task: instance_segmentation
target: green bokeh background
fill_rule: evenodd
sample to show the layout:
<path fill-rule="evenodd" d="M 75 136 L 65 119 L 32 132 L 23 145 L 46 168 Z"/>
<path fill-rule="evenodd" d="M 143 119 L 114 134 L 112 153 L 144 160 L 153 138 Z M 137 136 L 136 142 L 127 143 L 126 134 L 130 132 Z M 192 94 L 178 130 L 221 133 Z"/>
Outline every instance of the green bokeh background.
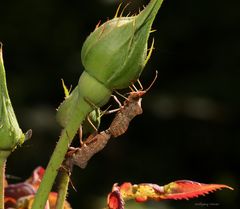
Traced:
<path fill-rule="evenodd" d="M 234 187 L 235 191 L 220 191 L 205 197 L 189 201 L 169 201 L 157 203 L 151 202 L 140 205 L 132 202 L 125 208 L 147 208 L 162 209 L 185 208 L 193 209 L 198 208 L 237 208 L 237 198 L 239 194 L 239 183 L 240 111 L 240 57 L 239 53 L 240 45 L 240 2 L 236 0 L 226 1 L 207 0 L 197 1 L 187 0 L 175 1 L 165 0 L 153 27 L 158 30 L 153 35 L 155 39 L 155 50 L 141 78 L 143 85 L 148 86 L 154 76 L 155 69 L 159 71 L 159 77 L 155 85 L 143 100 L 144 114 L 135 118 L 132 122 L 127 133 L 120 137 L 112 140 L 105 150 L 95 156 L 84 171 L 76 167 L 71 178 L 78 192 L 70 189 L 68 198 L 74 208 L 93 209 L 103 208 L 103 204 L 113 183 L 128 181 L 135 183 L 150 182 L 162 185 L 178 179 L 186 179 L 209 183 L 223 183 Z M 79 76 L 83 70 L 80 58 L 81 47 L 86 37 L 95 27 L 99 20 L 105 21 L 113 16 L 120 1 L 115 0 L 53 0 L 31 1 L 1 1 L 0 30 L 0 39 L 4 44 L 4 58 L 10 95 L 22 130 L 33 129 L 33 138 L 12 154 L 8 160 L 7 173 L 24 179 L 28 177 L 34 168 L 39 165 L 46 166 L 61 130 L 55 120 L 56 109 L 64 97 L 60 79 L 63 78 L 68 86 L 77 84 Z M 125 13 L 136 11 L 149 1 L 132 0 Z M 112 116 L 105 116 L 102 125 L 102 129 L 108 125 Z M 10 183 L 17 181 L 9 178 Z"/>

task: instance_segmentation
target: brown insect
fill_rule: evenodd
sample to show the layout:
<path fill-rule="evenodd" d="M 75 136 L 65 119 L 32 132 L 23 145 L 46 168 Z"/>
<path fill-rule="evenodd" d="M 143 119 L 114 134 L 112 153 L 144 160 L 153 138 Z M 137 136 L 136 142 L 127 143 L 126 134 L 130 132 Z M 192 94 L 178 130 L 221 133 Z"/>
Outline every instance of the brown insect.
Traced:
<path fill-rule="evenodd" d="M 134 117 L 143 113 L 142 107 L 141 106 L 142 96 L 147 93 L 147 92 L 152 86 L 156 80 L 157 78 L 158 73 L 156 70 L 156 74 L 154 79 L 150 85 L 146 90 L 143 90 L 142 84 L 141 84 L 139 80 L 138 81 L 140 88 L 140 90 L 137 89 L 134 84 L 128 88 L 132 89 L 127 98 L 120 94 L 121 93 L 116 93 L 125 98 L 124 104 L 122 105 L 115 95 L 113 97 L 118 104 L 121 107 L 115 110 L 108 111 L 108 113 L 112 113 L 117 111 L 116 115 L 111 124 L 110 125 L 109 130 L 110 134 L 114 137 L 117 137 L 123 134 L 127 131 L 129 124 Z"/>
<path fill-rule="evenodd" d="M 156 75 L 154 79 L 148 88 L 144 91 L 139 79 L 138 82 L 140 86 L 140 91 L 132 83 L 132 87 L 128 87 L 132 90 L 127 98 L 122 95 L 118 93 L 121 96 L 125 98 L 123 106 L 114 94 L 113 97 L 118 104 L 119 104 L 120 108 L 106 112 L 109 113 L 117 112 L 110 126 L 107 130 L 97 133 L 97 129 L 95 127 L 88 118 L 89 122 L 95 130 L 95 134 L 91 134 L 85 141 L 82 141 L 82 128 L 80 127 L 79 131 L 80 145 L 82 145 L 78 148 L 70 147 L 68 152 L 66 156 L 65 165 L 67 165 L 71 170 L 73 165 L 76 165 L 83 169 L 87 166 L 88 161 L 98 152 L 102 150 L 106 145 L 111 137 L 117 137 L 123 134 L 127 131 L 129 124 L 134 117 L 138 115 L 142 114 L 143 111 L 141 105 L 142 96 L 150 89 L 156 80 L 158 74 L 156 70 Z"/>
<path fill-rule="evenodd" d="M 109 130 L 107 130 L 101 132 L 97 134 L 91 134 L 83 143 L 82 138 L 82 133 L 80 133 L 80 141 L 81 147 L 78 148 L 70 147 L 68 152 L 66 156 L 66 160 L 65 165 L 66 165 L 71 169 L 73 165 L 76 165 L 83 169 L 87 166 L 88 161 L 97 153 L 103 149 L 106 145 L 111 137 Z"/>

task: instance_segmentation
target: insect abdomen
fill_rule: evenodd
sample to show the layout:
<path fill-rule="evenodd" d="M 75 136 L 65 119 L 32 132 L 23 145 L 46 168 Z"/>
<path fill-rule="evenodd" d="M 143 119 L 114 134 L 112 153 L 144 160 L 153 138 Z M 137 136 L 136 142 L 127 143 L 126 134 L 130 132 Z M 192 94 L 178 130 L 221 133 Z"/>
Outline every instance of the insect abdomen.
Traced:
<path fill-rule="evenodd" d="M 119 112 L 112 122 L 109 129 L 111 134 L 112 134 L 113 137 L 117 137 L 125 133 L 128 128 L 130 121 L 129 117 L 128 117 L 120 112 Z"/>
<path fill-rule="evenodd" d="M 113 137 L 117 137 L 123 134 L 127 131 L 129 124 L 134 117 L 140 114 L 142 114 L 142 108 L 136 103 L 129 103 L 129 104 L 119 111 L 116 115 L 116 116 L 112 122 L 109 129 Z"/>
<path fill-rule="evenodd" d="M 86 167 L 88 162 L 92 157 L 94 155 L 98 152 L 102 150 L 106 145 L 111 136 L 109 132 L 108 131 L 104 131 L 100 133 L 99 133 L 75 152 L 72 157 L 73 164 L 77 165 L 78 166 L 83 169 Z"/>

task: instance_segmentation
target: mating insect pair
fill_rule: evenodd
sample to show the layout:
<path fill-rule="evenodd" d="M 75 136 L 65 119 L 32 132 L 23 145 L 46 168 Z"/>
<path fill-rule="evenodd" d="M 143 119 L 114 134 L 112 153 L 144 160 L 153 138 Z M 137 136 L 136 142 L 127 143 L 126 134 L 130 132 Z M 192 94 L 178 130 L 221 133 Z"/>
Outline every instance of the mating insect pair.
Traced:
<path fill-rule="evenodd" d="M 158 74 L 156 70 L 156 75 L 154 79 L 148 88 L 144 91 L 139 79 L 138 82 L 140 86 L 140 90 L 137 89 L 134 84 L 128 88 L 132 89 L 128 97 L 126 97 L 117 92 L 118 95 L 122 96 L 125 100 L 123 106 L 115 95 L 112 96 L 119 105 L 119 108 L 112 110 L 106 112 L 111 113 L 117 112 L 112 122 L 107 130 L 97 133 L 97 129 L 95 127 L 96 133 L 92 134 L 83 142 L 82 139 L 82 130 L 80 126 L 80 142 L 81 146 L 78 148 L 70 147 L 68 152 L 66 156 L 67 158 L 67 162 L 69 166 L 76 165 L 81 168 L 85 168 L 88 162 L 91 158 L 94 155 L 105 147 L 111 137 L 118 137 L 126 132 L 131 121 L 134 117 L 143 113 L 141 105 L 142 97 L 152 86 L 156 80 Z"/>

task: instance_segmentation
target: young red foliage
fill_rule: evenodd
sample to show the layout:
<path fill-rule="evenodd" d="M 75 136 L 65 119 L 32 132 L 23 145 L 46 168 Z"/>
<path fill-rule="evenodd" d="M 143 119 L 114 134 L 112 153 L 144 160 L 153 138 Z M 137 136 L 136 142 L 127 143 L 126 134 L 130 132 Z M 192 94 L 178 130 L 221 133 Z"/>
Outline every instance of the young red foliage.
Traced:
<path fill-rule="evenodd" d="M 124 201 L 121 194 L 120 193 L 119 189 L 116 184 L 115 186 L 114 184 L 112 191 L 108 196 L 108 208 L 111 209 L 124 209 Z"/>
<path fill-rule="evenodd" d="M 38 189 L 39 186 L 43 177 L 45 170 L 43 167 L 39 166 L 40 167 L 35 168 L 32 174 L 33 175 L 29 177 L 25 182 L 30 184 L 36 189 Z"/>
<path fill-rule="evenodd" d="M 195 198 L 202 195 L 208 194 L 209 192 L 213 192 L 220 189 L 225 188 L 232 190 L 234 189 L 226 185 L 220 184 L 208 184 L 200 183 L 192 181 L 186 180 L 178 180 L 180 181 L 176 181 L 164 186 L 164 195 L 161 195 L 161 199 L 172 199 L 177 200 Z"/>
<path fill-rule="evenodd" d="M 131 183 L 127 182 L 119 186 L 116 184 L 114 184 L 112 191 L 108 196 L 108 205 L 109 209 L 123 209 L 124 203 L 123 201 L 131 199 L 135 199 L 138 202 L 144 202 L 151 199 L 157 201 L 169 199 L 177 200 L 195 198 L 202 195 L 208 194 L 209 192 L 213 192 L 220 189 L 225 188 L 232 190 L 234 189 L 226 185 L 220 184 L 205 184 L 187 180 L 180 180 L 178 181 L 172 182 L 164 186 L 160 186 L 156 184 L 145 183 L 136 185 L 132 185 Z"/>
<path fill-rule="evenodd" d="M 29 209 L 32 207 L 33 201 L 38 188 L 44 174 L 45 169 L 41 167 L 37 167 L 33 172 L 32 174 L 26 181 L 15 184 L 10 184 L 5 187 L 5 193 L 4 204 L 6 209 L 8 208 Z M 53 192 L 50 192 L 48 200 L 46 204 L 45 209 L 55 209 L 56 202 L 57 198 L 57 193 Z M 64 209 L 71 209 L 71 208 L 70 204 L 66 201 L 64 203 Z"/>

